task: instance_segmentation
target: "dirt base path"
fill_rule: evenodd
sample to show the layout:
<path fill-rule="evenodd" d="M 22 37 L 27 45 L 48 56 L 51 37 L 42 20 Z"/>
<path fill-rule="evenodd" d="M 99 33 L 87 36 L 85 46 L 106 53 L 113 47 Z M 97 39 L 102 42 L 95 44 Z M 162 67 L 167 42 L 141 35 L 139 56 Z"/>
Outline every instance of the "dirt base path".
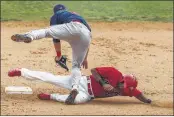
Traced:
<path fill-rule="evenodd" d="M 4 115 L 172 115 L 173 113 L 173 64 L 173 23 L 161 23 L 141 22 L 131 23 L 117 22 L 113 23 L 97 22 L 90 23 L 93 31 L 93 37 L 89 54 L 89 67 L 92 68 L 98 66 L 114 66 L 124 73 L 135 73 L 139 82 L 138 88 L 143 91 L 145 95 L 146 95 L 154 101 L 152 105 L 143 104 L 134 98 L 128 97 L 115 97 L 104 99 L 97 99 L 85 104 L 70 106 L 65 105 L 61 103 L 52 101 L 42 101 L 37 98 L 37 94 L 42 92 L 51 93 L 55 92 L 62 93 L 68 93 L 68 91 L 46 83 L 26 81 L 25 79 L 18 77 L 14 78 L 10 78 L 6 75 L 9 69 L 17 67 L 22 67 L 35 70 L 47 71 L 56 74 L 69 74 L 62 69 L 55 66 L 54 59 L 55 53 L 51 39 L 43 39 L 38 41 L 34 41 L 30 44 L 11 42 L 10 36 L 15 33 L 22 33 L 33 29 L 37 29 L 50 25 L 46 22 L 6 22 L 1 24 L 1 114 Z M 6 95 L 4 92 L 4 88 L 10 85 L 29 86 L 33 88 L 34 94 L 32 95 Z M 62 52 L 69 57 L 68 66 L 71 67 L 71 47 L 63 41 Z M 89 75 L 91 70 L 83 70 L 83 74 Z"/>

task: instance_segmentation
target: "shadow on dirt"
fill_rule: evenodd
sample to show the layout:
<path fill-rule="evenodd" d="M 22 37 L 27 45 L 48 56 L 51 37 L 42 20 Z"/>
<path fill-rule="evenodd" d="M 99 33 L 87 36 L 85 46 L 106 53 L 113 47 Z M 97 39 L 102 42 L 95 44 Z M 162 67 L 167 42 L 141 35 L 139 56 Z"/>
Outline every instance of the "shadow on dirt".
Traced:
<path fill-rule="evenodd" d="M 124 99 L 126 100 L 122 99 L 121 100 L 119 99 L 95 99 L 97 100 L 93 100 L 88 103 L 89 104 L 103 105 L 125 105 L 130 104 L 128 105 L 132 104 L 135 105 L 136 104 L 140 105 L 144 103 L 134 100 L 129 99 L 131 100 Z"/>

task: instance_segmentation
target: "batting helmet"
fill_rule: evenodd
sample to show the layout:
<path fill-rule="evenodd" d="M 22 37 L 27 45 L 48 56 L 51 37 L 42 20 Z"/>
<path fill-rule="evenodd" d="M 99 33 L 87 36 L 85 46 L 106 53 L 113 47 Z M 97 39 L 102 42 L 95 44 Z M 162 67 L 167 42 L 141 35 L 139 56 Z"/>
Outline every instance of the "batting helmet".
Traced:
<path fill-rule="evenodd" d="M 131 87 L 136 88 L 138 83 L 135 76 L 131 74 L 132 75 L 124 75 L 123 78 L 124 84 L 124 88 L 128 88 Z"/>
<path fill-rule="evenodd" d="M 60 10 L 66 10 L 66 7 L 65 6 L 61 4 L 56 4 L 58 5 L 54 6 L 54 13 L 55 13 Z"/>
<path fill-rule="evenodd" d="M 132 75 L 123 75 L 122 83 L 123 82 L 124 82 L 124 86 L 123 90 L 124 94 L 131 96 L 132 96 L 132 94 L 134 90 L 137 86 L 138 85 L 138 81 L 137 81 L 135 76 L 131 74 Z"/>

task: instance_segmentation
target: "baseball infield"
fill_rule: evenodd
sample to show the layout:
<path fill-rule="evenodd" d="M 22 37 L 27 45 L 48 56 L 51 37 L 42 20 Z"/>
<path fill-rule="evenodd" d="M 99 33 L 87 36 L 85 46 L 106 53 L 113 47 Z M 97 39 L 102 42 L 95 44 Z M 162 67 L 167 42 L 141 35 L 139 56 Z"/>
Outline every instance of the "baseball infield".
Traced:
<path fill-rule="evenodd" d="M 150 98 L 155 101 L 150 105 L 144 104 L 133 98 L 127 97 L 115 97 L 103 99 L 97 99 L 85 104 L 69 106 L 53 101 L 45 101 L 37 99 L 37 94 L 43 92 L 51 93 L 55 92 L 62 93 L 68 93 L 68 91 L 49 84 L 39 82 L 35 83 L 25 80 L 19 77 L 13 78 L 8 77 L 7 73 L 9 69 L 17 67 L 23 67 L 38 70 L 47 71 L 56 74 L 70 74 L 61 68 L 56 67 L 54 60 L 55 53 L 51 39 L 46 39 L 38 41 L 32 42 L 32 44 L 16 43 L 10 40 L 10 36 L 15 33 L 20 33 L 28 31 L 32 29 L 38 29 L 49 25 L 47 21 L 43 22 L 7 22 L 1 23 L 1 97 L 1 114 L 4 115 L 172 115 L 173 113 L 173 23 L 167 23 L 137 22 L 128 23 L 120 22 L 111 23 L 99 22 L 89 22 L 93 30 L 93 37 L 89 54 L 89 67 L 92 68 L 98 66 L 113 66 L 126 73 L 132 73 L 136 74 L 139 84 L 139 88 Z M 7 95 L 4 91 L 5 87 L 10 85 L 23 86 L 30 86 L 33 90 L 33 95 Z M 71 48 L 67 43 L 63 42 L 62 49 L 62 53 L 65 53 L 69 59 L 68 62 L 69 67 L 71 64 Z M 90 70 L 82 70 L 84 74 L 90 74 Z"/>

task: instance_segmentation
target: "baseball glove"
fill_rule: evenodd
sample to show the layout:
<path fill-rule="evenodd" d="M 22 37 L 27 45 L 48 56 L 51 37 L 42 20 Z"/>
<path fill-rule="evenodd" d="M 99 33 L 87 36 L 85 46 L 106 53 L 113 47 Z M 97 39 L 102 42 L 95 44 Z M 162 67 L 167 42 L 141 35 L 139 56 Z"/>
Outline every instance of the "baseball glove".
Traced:
<path fill-rule="evenodd" d="M 66 62 L 67 58 L 64 56 L 62 56 L 60 60 L 56 60 L 56 56 L 55 59 L 56 64 L 60 66 L 68 71 L 69 71 L 68 66 L 67 68 Z"/>

